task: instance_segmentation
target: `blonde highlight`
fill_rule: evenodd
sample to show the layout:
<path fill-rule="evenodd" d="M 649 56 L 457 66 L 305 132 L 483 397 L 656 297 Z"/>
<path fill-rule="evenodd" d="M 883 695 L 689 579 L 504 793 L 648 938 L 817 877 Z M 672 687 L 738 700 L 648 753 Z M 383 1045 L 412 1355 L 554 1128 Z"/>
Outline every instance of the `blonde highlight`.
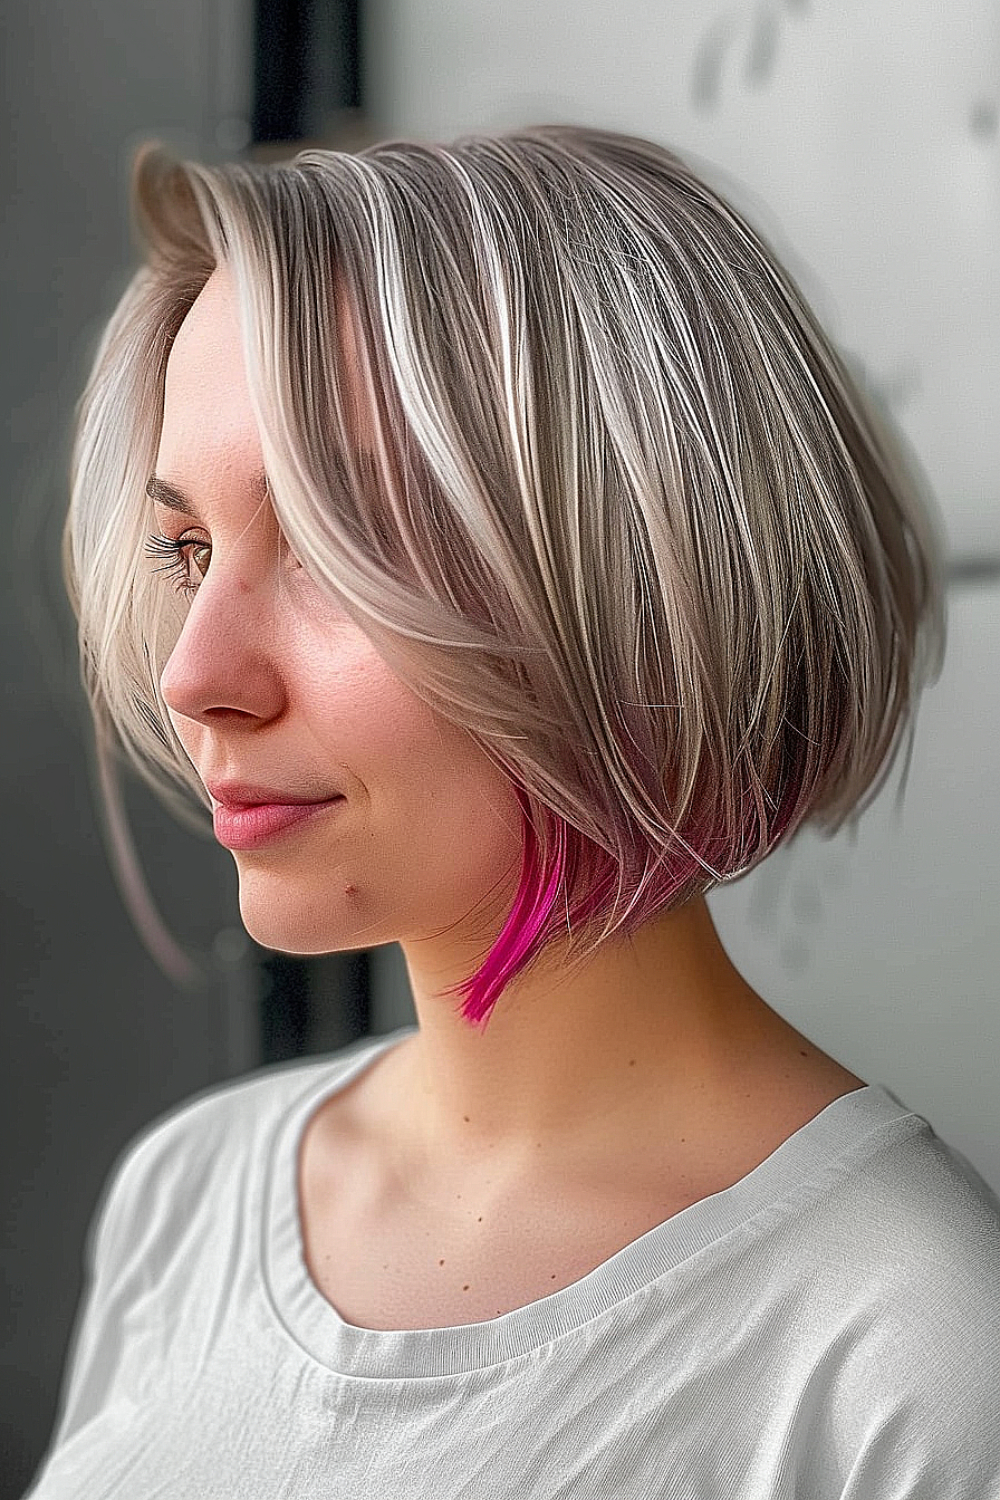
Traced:
<path fill-rule="evenodd" d="M 100 741 L 114 742 L 163 795 L 209 803 L 171 728 L 157 685 L 173 619 L 140 562 L 144 486 L 155 456 L 169 343 L 214 266 L 224 261 L 237 287 L 249 381 L 276 517 L 294 553 L 365 631 L 401 679 L 445 718 L 464 726 L 517 788 L 524 816 L 524 868 L 513 910 L 493 948 L 459 992 L 467 1019 L 485 1021 L 510 978 L 568 928 L 598 944 L 753 868 L 808 820 L 832 833 L 871 804 L 889 773 L 923 685 L 939 674 L 945 643 L 940 530 L 918 473 L 884 415 L 847 370 L 790 278 L 745 219 L 669 150 L 633 136 L 551 124 L 442 145 L 389 140 L 355 153 L 307 151 L 287 163 L 204 167 L 149 149 L 136 161 L 134 206 L 147 257 L 111 320 L 80 407 L 63 556 L 68 589 L 80 623 L 81 662 Z M 343 371 L 348 340 L 367 404 L 356 412 Z"/>

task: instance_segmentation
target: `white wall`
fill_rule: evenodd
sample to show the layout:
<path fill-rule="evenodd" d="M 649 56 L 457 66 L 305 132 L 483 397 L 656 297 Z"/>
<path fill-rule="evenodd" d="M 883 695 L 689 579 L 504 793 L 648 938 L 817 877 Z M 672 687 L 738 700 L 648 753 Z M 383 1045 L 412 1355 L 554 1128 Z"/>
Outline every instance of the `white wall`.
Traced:
<path fill-rule="evenodd" d="M 483 0 L 369 0 L 369 96 L 380 131 L 431 137 L 551 120 L 576 121 L 645 134 L 685 152 L 757 222 L 797 274 L 833 336 L 894 410 L 940 496 L 957 550 L 1000 549 L 1000 427 L 995 418 L 1000 382 L 1000 143 L 1000 10 L 987 0 L 744 0 L 727 6 L 702 0 L 625 0 L 611 8 L 592 0 L 506 0 L 502 8 Z"/>
<path fill-rule="evenodd" d="M 999 13 L 989 0 L 795 0 L 710 6 L 695 0 L 625 0 L 611 8 L 586 0 L 538 5 L 525 0 L 371 0 L 365 38 L 368 91 L 375 133 L 443 140 L 465 132 L 560 120 L 644 134 L 694 157 L 779 248 L 830 332 L 894 412 L 921 460 L 946 519 L 954 558 L 1000 554 L 1000 336 Z M 709 898 L 723 938 L 735 962 L 775 1008 L 858 1075 L 886 1086 L 921 1114 L 1000 1191 L 1000 1017 L 996 981 L 1000 944 L 995 746 L 1000 738 L 999 589 L 993 584 L 952 588 L 949 650 L 942 679 L 923 701 L 903 809 L 895 816 L 898 769 L 852 840 L 806 834 L 747 878 Z M 389 983 L 406 972 L 388 964 Z"/>

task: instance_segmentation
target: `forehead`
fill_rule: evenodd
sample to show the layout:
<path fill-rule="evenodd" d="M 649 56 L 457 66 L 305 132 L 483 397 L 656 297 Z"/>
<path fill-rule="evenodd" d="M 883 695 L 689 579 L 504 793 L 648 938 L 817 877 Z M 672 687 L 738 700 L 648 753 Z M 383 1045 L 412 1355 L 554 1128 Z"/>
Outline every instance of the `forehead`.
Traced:
<path fill-rule="evenodd" d="M 167 401 L 172 396 L 182 398 L 195 386 L 208 380 L 217 381 L 227 387 L 236 385 L 242 395 L 246 384 L 243 350 L 234 289 L 227 273 L 220 268 L 213 272 L 185 316 L 175 337 L 167 360 L 165 394 Z"/>
<path fill-rule="evenodd" d="M 235 286 L 227 268 L 221 265 L 212 273 L 183 320 L 171 348 L 165 370 L 164 405 L 156 474 L 183 487 L 197 488 L 206 482 L 205 473 L 222 481 L 235 478 L 248 462 L 260 468 L 260 441 L 249 392 Z M 343 282 L 334 278 L 337 370 L 345 400 L 345 419 L 355 452 L 370 453 L 374 429 L 370 405 L 362 396 L 355 331 Z"/>
<path fill-rule="evenodd" d="M 165 374 L 163 419 L 156 468 L 157 473 L 181 485 L 199 482 L 206 465 L 222 479 L 233 466 L 242 464 L 249 455 L 259 455 L 259 440 L 249 394 L 234 290 L 225 270 L 214 271 L 181 324 L 169 354 Z"/>

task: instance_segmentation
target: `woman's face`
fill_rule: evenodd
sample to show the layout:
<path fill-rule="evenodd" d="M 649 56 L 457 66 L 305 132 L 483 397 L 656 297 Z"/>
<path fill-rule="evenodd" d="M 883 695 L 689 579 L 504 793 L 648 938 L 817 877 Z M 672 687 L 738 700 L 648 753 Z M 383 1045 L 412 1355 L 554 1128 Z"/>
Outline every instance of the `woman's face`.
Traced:
<path fill-rule="evenodd" d="M 185 498 L 195 518 L 155 500 L 156 523 L 163 536 L 191 543 L 179 561 L 180 578 L 193 585 L 180 636 L 161 676 L 161 688 L 175 731 L 203 783 L 258 783 L 296 801 L 343 798 L 252 847 L 235 848 L 243 922 L 256 941 L 282 952 L 309 954 L 401 942 L 423 943 L 433 969 L 465 976 L 470 958 L 485 952 L 502 925 L 520 869 L 520 810 L 511 785 L 465 733 L 434 713 L 390 672 L 364 633 L 337 609 L 291 555 L 260 485 L 263 460 L 248 393 L 233 290 L 226 271 L 215 271 L 179 330 L 167 366 L 163 423 L 155 477 Z M 228 837 L 214 797 L 217 836 Z"/>

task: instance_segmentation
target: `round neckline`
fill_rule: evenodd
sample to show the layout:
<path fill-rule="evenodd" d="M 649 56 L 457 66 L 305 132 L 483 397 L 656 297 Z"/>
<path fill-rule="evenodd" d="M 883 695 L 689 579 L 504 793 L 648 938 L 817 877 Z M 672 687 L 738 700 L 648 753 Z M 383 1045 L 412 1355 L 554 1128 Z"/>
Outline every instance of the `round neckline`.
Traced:
<path fill-rule="evenodd" d="M 394 1330 L 370 1329 L 347 1322 L 316 1286 L 306 1266 L 297 1181 L 299 1149 L 307 1123 L 322 1104 L 418 1029 L 410 1025 L 359 1047 L 353 1055 L 314 1063 L 308 1083 L 285 1109 L 270 1145 L 261 1226 L 261 1271 L 272 1309 L 292 1339 L 319 1363 L 344 1376 L 381 1380 L 459 1377 L 517 1358 L 647 1296 L 654 1283 L 709 1247 L 738 1232 L 749 1233 L 779 1201 L 789 1213 L 820 1196 L 862 1156 L 884 1142 L 886 1128 L 894 1124 L 902 1135 L 919 1128 L 925 1123 L 879 1084 L 869 1084 L 837 1097 L 736 1183 L 683 1209 L 634 1240 L 578 1280 L 542 1298 L 487 1321 L 442 1327 Z"/>

